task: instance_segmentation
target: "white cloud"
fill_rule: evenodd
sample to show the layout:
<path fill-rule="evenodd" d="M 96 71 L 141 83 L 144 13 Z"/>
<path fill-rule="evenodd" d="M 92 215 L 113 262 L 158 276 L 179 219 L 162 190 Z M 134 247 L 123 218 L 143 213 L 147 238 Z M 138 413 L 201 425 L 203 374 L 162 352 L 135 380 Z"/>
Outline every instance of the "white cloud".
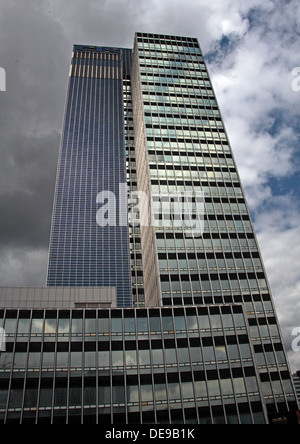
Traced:
<path fill-rule="evenodd" d="M 292 92 L 290 64 L 289 56 L 296 48 L 287 47 L 285 52 L 277 44 L 280 37 L 275 29 L 272 33 L 273 37 L 271 45 L 268 40 L 261 40 L 261 28 L 249 32 L 228 57 L 222 61 L 212 62 L 213 81 L 225 120 L 228 133 L 244 184 L 247 188 L 250 202 L 252 209 L 261 204 L 269 195 L 268 189 L 268 181 L 270 177 L 285 177 L 295 172 L 295 165 L 293 158 L 299 138 L 293 125 L 295 114 L 300 114 L 298 108 L 295 112 L 299 97 Z"/>
<path fill-rule="evenodd" d="M 300 274 L 299 270 L 300 260 L 300 228 L 299 224 L 300 216 L 300 212 L 298 203 L 292 195 L 288 195 L 275 198 L 270 201 L 266 210 L 257 215 L 256 222 L 256 227 L 258 231 L 258 239 L 262 250 L 265 263 L 281 325 L 285 343 L 291 357 L 294 370 L 300 370 L 300 353 L 294 353 L 291 349 L 291 344 L 293 339 L 292 332 L 295 327 L 300 327 Z"/>
<path fill-rule="evenodd" d="M 269 2 L 269 10 L 256 9 L 248 31 L 241 39 L 232 39 L 233 45 L 225 57 L 221 47 L 216 44 L 213 48 L 217 57 L 210 64 L 217 96 L 225 119 L 226 125 L 250 206 L 255 216 L 255 224 L 278 314 L 293 370 L 300 369 L 300 353 L 296 353 L 291 350 L 293 328 L 300 326 L 300 204 L 294 193 L 298 191 L 299 182 L 289 182 L 290 194 L 277 196 L 277 190 L 272 188 L 270 179 L 284 180 L 299 172 L 299 95 L 292 91 L 292 68 L 300 65 L 299 50 L 299 29 L 300 7 L 299 2 L 294 1 L 286 2 Z"/>
<path fill-rule="evenodd" d="M 0 258 L 0 286 L 18 286 L 22 287 L 31 286 L 46 286 L 46 278 L 48 258 L 48 251 L 44 249 L 30 249 L 24 250 L 24 248 L 16 248 L 10 249 L 2 250 Z"/>

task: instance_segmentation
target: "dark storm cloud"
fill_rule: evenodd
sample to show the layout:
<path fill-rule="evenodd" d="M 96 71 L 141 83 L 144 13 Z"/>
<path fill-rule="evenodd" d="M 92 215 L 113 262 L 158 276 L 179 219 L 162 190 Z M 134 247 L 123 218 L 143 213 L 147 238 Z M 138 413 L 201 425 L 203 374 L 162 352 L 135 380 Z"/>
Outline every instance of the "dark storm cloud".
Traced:
<path fill-rule="evenodd" d="M 32 135 L 31 137 L 22 135 L 12 139 L 7 145 L 8 150 L 2 161 L 0 180 L 1 184 L 0 199 L 0 245 L 4 246 L 33 248 L 42 247 L 48 248 L 49 233 L 51 217 L 51 203 L 53 198 L 54 184 L 54 174 L 57 162 L 58 149 L 60 137 L 58 133 L 53 133 L 40 137 Z"/>
<path fill-rule="evenodd" d="M 137 16 L 143 17 L 143 6 L 141 2 L 129 1 L 119 2 L 111 1 L 85 1 L 73 0 L 72 3 L 53 0 L 0 0 L 1 13 L 0 18 L 0 67 L 5 68 L 7 80 L 7 91 L 0 95 L 0 285 L 44 285 L 47 265 L 47 253 L 49 241 L 52 206 L 58 153 L 72 47 L 73 43 L 91 43 L 132 47 Z"/>
<path fill-rule="evenodd" d="M 25 248 L 27 252 L 39 248 L 48 249 L 51 216 L 58 152 L 72 47 L 73 43 L 93 43 L 132 47 L 137 16 L 143 17 L 143 6 L 141 2 L 95 1 L 85 2 L 77 0 L 70 2 L 39 0 L 10 1 L 0 0 L 1 11 L 0 22 L 0 66 L 6 70 L 7 82 L 7 91 L 0 94 L 0 252 L 9 247 Z"/>
<path fill-rule="evenodd" d="M 63 114 L 69 60 L 66 54 L 71 54 L 71 48 L 64 35 L 61 25 L 48 14 L 44 1 L 35 2 L 28 0 L 20 2 L 12 1 L 1 1 L 0 32 L 0 66 L 6 70 L 7 84 L 7 91 L 0 93 L 0 279 L 0 285 L 22 285 L 44 284 L 45 278 L 41 275 L 40 262 L 46 271 L 46 253 L 48 246 L 55 175 L 60 137 L 59 133 Z"/>

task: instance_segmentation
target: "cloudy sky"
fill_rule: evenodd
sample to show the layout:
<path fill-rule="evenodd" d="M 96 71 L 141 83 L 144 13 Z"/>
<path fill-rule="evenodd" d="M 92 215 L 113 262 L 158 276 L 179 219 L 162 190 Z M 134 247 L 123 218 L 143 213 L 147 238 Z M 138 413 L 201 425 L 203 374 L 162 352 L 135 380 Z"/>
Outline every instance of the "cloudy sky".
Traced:
<path fill-rule="evenodd" d="M 299 186 L 300 154 L 299 145 L 300 93 L 293 90 L 293 69 L 300 66 L 300 0 L 184 0 L 28 0 L 0 0 L 0 66 L 6 70 L 7 91 L 0 94 L 0 286 L 28 286 L 45 285 L 50 224 L 57 160 L 72 47 L 73 43 L 109 46 L 132 47 L 135 31 L 197 36 L 204 51 L 248 198 L 277 307 L 287 348 L 291 350 L 292 330 L 300 325 L 300 209 Z M 290 351 L 289 355 L 294 370 L 300 368 L 300 354 Z"/>

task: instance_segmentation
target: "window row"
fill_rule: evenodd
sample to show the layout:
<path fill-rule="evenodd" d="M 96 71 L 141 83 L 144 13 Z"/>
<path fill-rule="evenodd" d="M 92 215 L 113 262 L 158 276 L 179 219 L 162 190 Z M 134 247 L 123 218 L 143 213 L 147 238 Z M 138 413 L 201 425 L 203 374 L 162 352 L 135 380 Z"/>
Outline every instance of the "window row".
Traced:
<path fill-rule="evenodd" d="M 246 324 L 243 318 L 243 311 L 241 306 L 234 306 L 188 308 L 158 309 L 137 309 L 93 310 L 89 311 L 75 310 L 0 310 L 0 327 L 4 328 L 7 334 L 11 335 L 28 333 L 35 334 L 73 334 L 94 333 L 105 334 L 130 333 L 159 332 L 173 330 L 190 330 L 199 329 L 199 325 L 207 325 L 213 328 L 220 323 L 222 318 L 232 325 L 234 319 L 241 326 Z"/>
<path fill-rule="evenodd" d="M 229 362 L 246 361 L 252 361 L 252 356 L 250 347 L 248 343 L 234 344 L 226 344 L 224 339 L 219 337 L 220 341 L 217 345 L 205 346 L 196 345 L 192 343 L 190 348 L 181 347 L 176 349 L 171 347 L 163 349 L 143 350 L 118 350 L 106 351 L 102 350 L 96 351 L 68 351 L 68 350 L 53 352 L 34 352 L 24 353 L 20 352 L 15 354 L 7 352 L 0 356 L 0 364 L 2 370 L 8 370 L 12 367 L 15 373 L 19 370 L 54 369 L 71 368 L 69 369 L 81 368 L 85 369 L 92 368 L 97 369 L 123 367 L 148 367 L 159 366 L 163 365 L 168 366 L 189 366 L 202 365 L 202 370 L 204 365 L 229 364 Z M 68 344 L 59 343 L 58 346 L 66 345 L 68 348 Z M 88 343 L 89 347 L 94 344 Z"/>

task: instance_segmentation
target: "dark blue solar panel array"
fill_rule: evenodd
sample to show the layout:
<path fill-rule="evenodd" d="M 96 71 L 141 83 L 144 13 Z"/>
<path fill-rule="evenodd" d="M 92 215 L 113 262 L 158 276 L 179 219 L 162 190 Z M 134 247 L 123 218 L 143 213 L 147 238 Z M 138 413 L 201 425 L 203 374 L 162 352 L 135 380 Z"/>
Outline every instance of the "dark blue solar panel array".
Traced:
<path fill-rule="evenodd" d="M 49 259 L 48 286 L 110 286 L 117 287 L 118 306 L 131 306 L 131 280 L 128 226 L 112 226 L 100 227 L 96 221 L 97 212 L 101 206 L 96 202 L 98 193 L 110 190 L 116 197 L 116 218 L 119 222 L 119 207 L 125 204 L 119 201 L 119 184 L 126 184 L 126 157 L 124 135 L 123 78 L 101 78 L 71 75 L 66 106 L 66 111 L 58 169 L 53 216 Z M 123 73 L 126 77 L 128 62 L 132 51 L 120 50 L 115 65 L 121 69 L 125 58 Z M 91 60 L 95 67 L 102 63 L 106 67 L 108 60 Z M 76 46 L 72 65 L 78 64 Z M 126 52 L 126 57 L 121 56 Z"/>

